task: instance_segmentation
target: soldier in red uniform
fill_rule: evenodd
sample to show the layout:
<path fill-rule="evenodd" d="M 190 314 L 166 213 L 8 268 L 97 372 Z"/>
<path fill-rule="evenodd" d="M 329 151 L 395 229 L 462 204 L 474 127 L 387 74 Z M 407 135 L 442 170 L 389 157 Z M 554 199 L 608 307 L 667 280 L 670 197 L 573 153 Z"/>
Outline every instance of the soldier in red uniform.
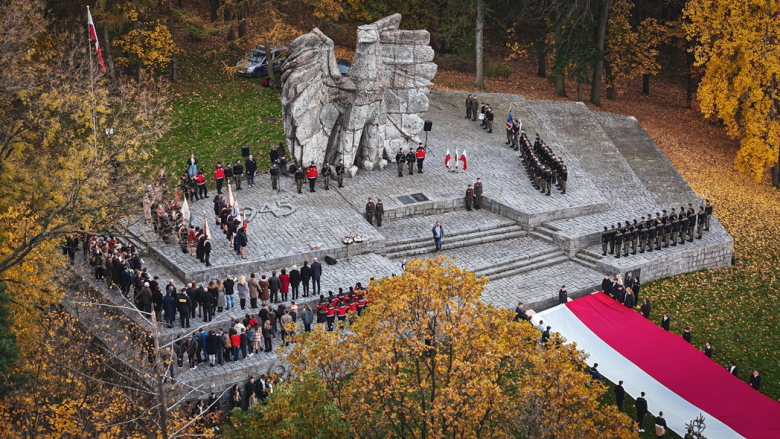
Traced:
<path fill-rule="evenodd" d="M 313 161 L 312 161 L 310 165 L 307 170 L 307 176 L 309 183 L 310 188 L 310 192 L 315 192 L 315 189 L 314 189 L 317 177 L 318 177 L 318 171 L 316 166 Z"/>
<path fill-rule="evenodd" d="M 335 320 L 336 309 L 334 303 L 332 302 L 328 302 L 326 306 L 327 316 L 327 325 L 328 331 L 332 331 Z"/>
<path fill-rule="evenodd" d="M 346 323 L 346 317 L 348 309 L 348 308 L 347 304 L 343 301 L 339 301 L 338 305 L 336 309 L 337 316 L 339 321 L 343 323 Z"/>
<path fill-rule="evenodd" d="M 357 305 L 356 307 L 358 315 L 360 316 L 365 309 L 367 305 L 367 301 L 364 297 L 362 293 L 358 293 L 357 296 Z"/>
<path fill-rule="evenodd" d="M 216 182 L 217 193 L 220 195 L 222 194 L 221 189 L 222 191 L 222 187 L 225 177 L 225 173 L 220 161 L 217 165 L 215 169 L 214 174 Z"/>
<path fill-rule="evenodd" d="M 423 164 L 425 157 L 425 149 L 422 143 L 420 142 L 416 151 L 416 159 L 417 163 L 418 173 L 423 173 Z"/>

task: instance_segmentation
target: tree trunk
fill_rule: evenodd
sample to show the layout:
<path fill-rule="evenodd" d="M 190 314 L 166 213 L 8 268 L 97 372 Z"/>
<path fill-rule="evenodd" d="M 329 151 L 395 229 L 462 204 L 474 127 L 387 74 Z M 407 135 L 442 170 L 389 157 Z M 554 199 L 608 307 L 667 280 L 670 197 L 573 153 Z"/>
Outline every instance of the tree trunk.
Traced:
<path fill-rule="evenodd" d="M 611 80 L 612 79 L 611 74 L 611 65 L 606 61 L 604 65 L 606 77 L 610 79 L 610 85 L 607 89 L 607 98 L 611 100 L 616 100 L 617 96 L 616 88 L 615 87 Z"/>
<path fill-rule="evenodd" d="M 210 0 L 210 4 L 211 20 L 212 23 L 216 22 L 218 18 L 218 12 L 220 5 L 220 0 Z"/>
<path fill-rule="evenodd" d="M 484 21 L 483 12 L 484 0 L 477 0 L 476 32 L 476 71 L 475 86 L 481 89 L 485 88 L 484 87 L 483 56 L 483 33 Z"/>
<path fill-rule="evenodd" d="M 583 82 L 579 81 L 577 83 L 577 101 L 582 102 L 583 102 L 583 98 L 582 83 Z"/>
<path fill-rule="evenodd" d="M 116 71 L 112 56 L 108 31 L 107 25 L 104 21 L 103 26 L 103 37 L 105 45 L 105 49 L 106 59 L 108 65 L 108 69 L 111 81 L 113 86 L 117 86 L 118 82 L 117 78 Z"/>
<path fill-rule="evenodd" d="M 171 64 L 171 81 L 175 84 L 178 80 L 178 76 L 177 55 L 175 51 L 172 55 Z M 173 29 L 173 0 L 168 0 L 169 11 L 168 24 L 168 29 L 173 39 Z"/>
<path fill-rule="evenodd" d="M 227 26 L 229 25 L 227 37 L 227 41 L 232 41 L 236 39 L 234 26 L 233 19 L 233 7 L 232 3 L 225 2 L 224 11 L 224 20 Z"/>
<path fill-rule="evenodd" d="M 546 78 L 546 52 L 545 47 L 543 42 L 536 44 L 537 68 L 537 76 L 544 78 Z"/>
<path fill-rule="evenodd" d="M 556 88 L 555 95 L 563 97 L 567 97 L 565 86 L 565 79 L 563 75 L 556 75 Z M 554 36 L 555 46 L 555 55 L 557 61 L 558 53 L 558 49 L 561 45 L 562 31 L 562 25 L 560 22 L 556 24 Z"/>
<path fill-rule="evenodd" d="M 241 39 L 245 37 L 247 32 L 246 21 L 246 6 L 243 1 L 244 0 L 239 0 L 237 4 L 237 8 L 236 12 L 238 21 L 239 19 L 238 32 L 238 38 Z"/>
<path fill-rule="evenodd" d="M 164 383 L 165 369 L 160 353 L 159 333 L 157 329 L 157 325 L 156 314 L 152 311 L 151 316 L 152 323 L 154 330 L 154 338 L 155 360 L 154 368 L 156 376 L 157 392 L 157 396 L 159 407 L 159 426 L 164 439 L 169 439 L 167 421 L 167 403 L 165 396 L 165 387 Z M 172 363 L 170 367 L 175 367 Z"/>
<path fill-rule="evenodd" d="M 599 17 L 599 24 L 596 41 L 597 45 L 597 49 L 600 53 L 594 64 L 590 101 L 595 105 L 600 106 L 600 97 L 601 93 L 602 77 L 604 66 L 604 56 L 606 31 L 611 3 L 611 0 L 603 0 L 600 10 Z"/>
<path fill-rule="evenodd" d="M 642 83 L 642 93 L 646 95 L 650 95 L 650 75 L 648 74 L 643 74 Z"/>
<path fill-rule="evenodd" d="M 695 79 L 693 73 L 693 69 L 695 60 L 695 56 L 691 49 L 693 49 L 690 42 L 686 40 L 686 63 L 687 67 L 686 84 L 686 108 L 691 108 L 692 101 L 692 97 L 695 91 Z"/>
<path fill-rule="evenodd" d="M 264 44 L 266 51 L 266 61 L 268 68 L 267 67 L 268 77 L 269 81 L 275 82 L 276 78 L 273 69 L 273 61 L 270 59 L 271 55 L 271 47 L 270 43 L 267 39 Z"/>

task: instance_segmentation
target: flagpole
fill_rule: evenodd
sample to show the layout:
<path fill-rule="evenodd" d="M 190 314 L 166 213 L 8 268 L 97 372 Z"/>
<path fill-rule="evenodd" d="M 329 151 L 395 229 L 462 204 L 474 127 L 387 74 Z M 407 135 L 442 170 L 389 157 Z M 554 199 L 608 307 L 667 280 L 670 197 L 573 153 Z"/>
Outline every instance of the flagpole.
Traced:
<path fill-rule="evenodd" d="M 93 107 L 91 111 L 92 117 L 93 126 L 94 144 L 95 156 L 97 159 L 97 145 L 96 122 L 96 100 L 94 92 L 94 80 L 92 62 L 92 53 L 91 46 L 92 40 L 91 33 L 88 37 L 89 55 L 89 65 L 90 77 L 91 93 L 93 101 Z M 89 16 L 89 6 L 87 6 L 88 12 Z"/>

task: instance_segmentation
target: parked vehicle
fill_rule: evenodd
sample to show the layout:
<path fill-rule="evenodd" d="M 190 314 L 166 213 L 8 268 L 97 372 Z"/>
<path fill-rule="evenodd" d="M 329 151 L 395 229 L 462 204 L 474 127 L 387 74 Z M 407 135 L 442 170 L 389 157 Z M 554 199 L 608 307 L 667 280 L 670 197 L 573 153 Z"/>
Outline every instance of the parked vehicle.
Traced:
<path fill-rule="evenodd" d="M 268 56 L 264 46 L 260 45 L 249 53 L 236 64 L 238 68 L 236 73 L 240 76 L 257 78 L 268 75 Z M 287 47 L 273 47 L 270 52 L 271 62 L 275 73 L 281 72 L 282 66 L 286 60 L 287 51 Z"/>
<path fill-rule="evenodd" d="M 348 61 L 344 59 L 338 59 L 337 62 L 337 66 L 342 76 L 347 76 L 351 66 L 349 62 L 350 61 Z"/>

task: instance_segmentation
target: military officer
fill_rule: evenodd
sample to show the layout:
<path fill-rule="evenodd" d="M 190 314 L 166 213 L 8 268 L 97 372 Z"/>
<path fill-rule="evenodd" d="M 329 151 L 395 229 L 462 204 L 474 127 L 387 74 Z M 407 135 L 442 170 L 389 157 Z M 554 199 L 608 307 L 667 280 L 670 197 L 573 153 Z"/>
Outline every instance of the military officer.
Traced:
<path fill-rule="evenodd" d="M 664 248 L 668 248 L 671 235 L 672 226 L 671 222 L 668 217 L 664 223 Z"/>
<path fill-rule="evenodd" d="M 616 231 L 614 223 L 609 230 L 610 249 L 609 254 L 614 254 L 615 244 L 615 239 Z"/>
<path fill-rule="evenodd" d="M 405 162 L 405 155 L 402 148 L 399 148 L 399 149 L 396 155 L 396 161 L 398 169 L 398 177 L 402 177 L 403 175 L 403 170 Z"/>
<path fill-rule="evenodd" d="M 339 162 L 337 166 L 336 167 L 336 171 L 338 186 L 338 188 L 343 188 L 343 182 L 345 171 L 345 167 L 343 161 L 344 160 L 339 160 Z"/>
<path fill-rule="evenodd" d="M 369 198 L 367 203 L 365 207 L 365 212 L 366 218 L 369 223 L 369 224 L 373 225 L 373 221 L 375 212 L 375 205 L 372 199 L 373 198 Z"/>
<path fill-rule="evenodd" d="M 271 177 L 272 187 L 273 190 L 277 190 L 278 188 L 279 174 L 279 168 L 278 168 L 276 163 L 273 163 L 271 168 L 269 171 Z"/>
<path fill-rule="evenodd" d="M 629 254 L 629 249 L 631 238 L 630 228 L 630 224 L 629 221 L 625 221 L 623 231 L 623 249 L 624 255 L 626 258 Z"/>
<path fill-rule="evenodd" d="M 302 194 L 302 186 L 304 181 L 305 175 L 305 174 L 301 166 L 298 166 L 298 167 L 294 175 L 295 182 L 297 187 L 297 190 L 298 194 Z M 278 178 L 278 173 L 277 175 L 277 180 Z"/>
<path fill-rule="evenodd" d="M 471 211 L 472 209 L 472 205 L 474 197 L 474 193 L 473 191 L 472 184 L 468 184 L 468 187 L 466 191 L 465 200 L 465 204 L 467 211 Z"/>
<path fill-rule="evenodd" d="M 651 253 L 654 249 L 655 241 L 657 234 L 657 230 L 655 222 L 648 213 L 648 219 L 649 227 L 648 231 L 649 233 L 647 245 L 647 251 Z"/>
<path fill-rule="evenodd" d="M 472 98 L 471 105 L 472 111 L 471 116 L 472 114 L 472 121 L 476 121 L 477 119 L 477 115 L 479 111 L 479 102 L 475 94 Z"/>
<path fill-rule="evenodd" d="M 646 244 L 647 238 L 649 234 L 649 228 L 645 220 L 645 216 L 641 216 L 638 228 L 639 228 L 639 239 L 640 253 L 644 253 L 646 248 Z"/>
<path fill-rule="evenodd" d="M 410 146 L 409 151 L 406 155 L 406 163 L 407 161 L 409 175 L 413 175 L 414 173 L 414 166 L 416 159 L 416 155 L 414 150 L 415 149 L 411 147 Z"/>
<path fill-rule="evenodd" d="M 637 246 L 638 238 L 639 234 L 638 223 L 637 219 L 634 219 L 631 228 L 632 250 L 632 254 L 635 255 L 637 254 Z"/>
<path fill-rule="evenodd" d="M 559 178 L 562 194 L 566 194 L 567 180 L 568 176 L 567 169 L 565 165 L 563 165 L 560 170 Z"/>
<path fill-rule="evenodd" d="M 329 190 L 329 185 L 332 174 L 332 169 L 328 161 L 325 161 L 323 166 L 322 173 L 322 174 L 324 178 L 324 186 L 325 190 Z"/>
<path fill-rule="evenodd" d="M 480 178 L 477 178 L 477 180 L 474 186 L 474 194 L 475 198 L 474 201 L 474 209 L 480 210 L 481 206 L 481 201 L 483 190 L 482 183 Z"/>
<path fill-rule="evenodd" d="M 712 215 L 713 210 L 713 206 L 710 204 L 710 200 L 706 199 L 705 202 L 705 226 L 704 230 L 709 232 L 710 223 L 710 219 Z"/>
<path fill-rule="evenodd" d="M 703 235 L 704 224 L 706 220 L 706 212 L 704 206 L 700 206 L 699 211 L 697 215 L 697 239 L 702 239 Z"/>
<path fill-rule="evenodd" d="M 546 190 L 546 195 L 549 196 L 551 195 L 551 189 L 552 183 L 554 176 L 553 172 L 549 167 L 545 169 L 544 175 Z"/>
<path fill-rule="evenodd" d="M 472 117 L 472 100 L 471 102 L 472 96 L 473 95 L 469 94 L 465 101 L 466 111 L 466 119 L 471 119 Z"/>
<path fill-rule="evenodd" d="M 620 258 L 621 248 L 621 247 L 623 243 L 623 236 L 622 232 L 620 228 L 617 228 L 615 233 L 615 237 L 614 239 L 616 252 L 615 253 L 615 258 Z"/>
<path fill-rule="evenodd" d="M 688 203 L 688 208 L 687 214 L 688 220 L 688 232 L 689 242 L 693 242 L 694 236 L 694 231 L 696 224 L 696 215 L 695 211 L 692 206 L 692 203 Z"/>
<path fill-rule="evenodd" d="M 608 251 L 608 247 L 610 240 L 610 233 L 607 226 L 604 226 L 604 231 L 602 232 L 601 239 L 602 246 L 603 256 L 606 256 Z"/>
<path fill-rule="evenodd" d="M 657 250 L 661 250 L 664 236 L 664 223 L 660 217 L 659 213 L 656 213 L 656 220 L 655 220 L 657 232 L 655 245 Z"/>
<path fill-rule="evenodd" d="M 242 163 L 240 159 L 237 159 L 232 169 L 233 175 L 237 189 L 238 190 L 242 190 L 241 185 L 242 177 L 244 173 L 244 168 Z"/>
<path fill-rule="evenodd" d="M 684 206 L 680 206 L 679 219 L 680 234 L 679 232 L 680 240 L 681 245 L 685 244 L 685 237 L 687 233 L 688 225 L 688 218 L 685 212 Z"/>
<path fill-rule="evenodd" d="M 677 235 L 680 229 L 680 224 L 676 213 L 674 208 L 672 208 L 671 213 L 669 218 L 671 223 L 671 246 L 677 246 Z"/>

